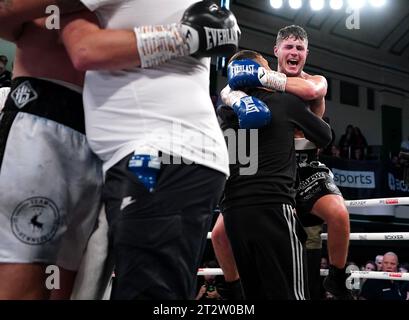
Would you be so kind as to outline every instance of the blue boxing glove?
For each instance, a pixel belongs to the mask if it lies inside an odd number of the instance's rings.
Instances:
[[[233,91],[228,84],[220,93],[220,96],[223,103],[232,108],[238,118],[240,128],[249,129],[257,129],[269,124],[271,120],[271,112],[264,102],[252,96],[248,96],[245,92],[237,90]]]
[[[258,99],[254,97],[250,96],[246,96],[241,98],[241,99],[234,103],[232,107],[238,118],[239,122],[239,127],[243,129],[256,129],[261,128],[267,125],[271,122],[271,113],[269,109],[265,103]]]
[[[235,90],[240,88],[251,87],[263,87],[263,86],[259,79],[258,72],[261,67],[258,63],[252,60],[248,59],[242,60],[235,60],[228,64],[228,82],[231,89]]]
[[[250,59],[244,59],[242,60],[235,60],[231,62],[228,66],[228,82],[231,89],[236,90],[240,88],[249,87],[263,87],[272,89],[284,92],[286,86],[287,80],[287,76],[282,73],[266,69],[256,62]]]

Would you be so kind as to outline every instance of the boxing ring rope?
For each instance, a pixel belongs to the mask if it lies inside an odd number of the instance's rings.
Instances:
[[[351,233],[350,236],[350,241],[375,241],[379,240],[384,241],[392,241],[409,240],[409,232],[405,232],[401,233],[398,232],[394,233]],[[323,240],[327,240],[329,234],[325,233],[321,233],[321,239]]]
[[[402,197],[398,198],[382,198],[374,199],[352,200],[346,200],[345,203],[348,208],[355,207],[371,207],[388,206],[409,205],[409,197]],[[409,232],[393,232],[391,233],[350,233],[350,241],[409,241]],[[351,271],[350,278],[375,279],[386,280],[409,281],[409,273],[369,271]],[[198,275],[202,276],[207,275],[223,275],[223,272],[221,268],[200,268],[198,271]],[[328,276],[328,269],[320,269],[320,276]],[[321,236],[322,240],[327,240],[328,234],[324,232]],[[211,239],[212,232],[208,232],[207,239]]]
[[[198,276],[212,275],[219,276],[217,275],[222,275],[224,274],[221,268],[199,268],[198,271]]]
[[[388,206],[409,205],[409,197],[402,197],[398,198],[381,198],[373,199],[351,200],[346,200],[345,203],[348,208],[355,207],[373,207]],[[351,233],[350,240],[409,240],[409,233]],[[327,234],[324,232],[321,236],[323,240],[327,240]],[[211,232],[208,232],[207,239],[211,239]],[[396,238],[396,236],[400,236]]]
[[[408,205],[409,205],[409,197],[402,197],[398,198],[380,198],[374,199],[352,200],[346,200],[345,203],[347,207],[372,207],[387,206]]]
[[[390,280],[405,281],[409,281],[409,273],[390,272],[372,271],[351,271],[351,278],[371,279]]]
[[[409,281],[409,273],[388,272],[376,271],[351,271],[350,278],[359,278],[387,280]],[[212,275],[216,276],[223,275],[223,272],[221,268],[201,268],[197,270],[199,276]],[[328,276],[328,269],[320,269],[320,276]]]
[[[391,233],[351,233],[350,236],[350,241],[400,241],[405,240],[405,241],[409,240],[409,232],[393,232]],[[329,234],[325,233],[321,233],[321,239],[323,240],[327,240]],[[211,239],[211,232],[208,232],[207,239]]]
[[[364,271],[352,270],[351,273],[350,278],[359,279],[357,278],[364,279],[371,279],[388,280],[405,281],[409,281],[409,273],[390,272],[376,271]],[[323,276],[327,276],[328,274],[328,269],[321,269],[320,271],[320,275]]]

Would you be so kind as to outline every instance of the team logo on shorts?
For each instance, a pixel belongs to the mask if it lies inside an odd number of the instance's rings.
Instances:
[[[49,199],[41,197],[35,197],[26,200],[19,204],[12,214],[11,221],[11,225],[13,233],[18,239],[24,243],[32,245],[39,245],[49,241],[54,237],[60,225],[60,214],[55,204]]]
[[[22,108],[28,103],[38,98],[38,94],[37,93],[32,87],[29,81],[25,81],[22,83],[14,89],[10,95],[16,106],[21,109]]]

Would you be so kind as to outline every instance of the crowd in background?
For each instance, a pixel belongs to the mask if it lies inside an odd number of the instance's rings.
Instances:
[[[321,150],[321,154],[338,158],[354,160],[370,160],[370,156],[368,153],[368,145],[367,140],[359,127],[351,125],[346,126],[345,132],[340,138],[338,142],[334,131],[332,131],[333,135],[333,138],[330,144],[325,149]],[[329,119],[325,118],[326,122],[330,124]]]
[[[351,283],[353,296],[357,300],[409,300],[409,282],[405,281],[377,280],[372,279],[365,285],[368,279],[361,279],[357,282]],[[348,270],[359,271],[375,271],[409,273],[409,262],[404,262],[400,263],[397,255],[392,252],[386,252],[388,253],[376,255],[375,260],[368,260],[365,264],[359,265],[352,261],[348,261]],[[225,289],[224,276],[206,275],[198,277],[197,292],[196,300],[230,300],[224,295]],[[322,284],[324,277],[321,277],[321,300],[332,300],[335,298],[328,292],[326,292]],[[219,268],[217,261],[215,260],[207,260],[203,262],[203,268]],[[320,270],[325,270],[329,268],[328,258],[322,256]]]

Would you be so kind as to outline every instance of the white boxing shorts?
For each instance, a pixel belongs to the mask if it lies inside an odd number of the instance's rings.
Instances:
[[[101,203],[102,174],[101,163],[88,146],[84,132],[82,102],[81,94],[60,85],[48,81],[31,78],[16,78],[13,82],[10,94],[6,102],[0,122],[0,263],[35,263],[54,264],[69,270],[77,270],[89,238],[95,227]]]

